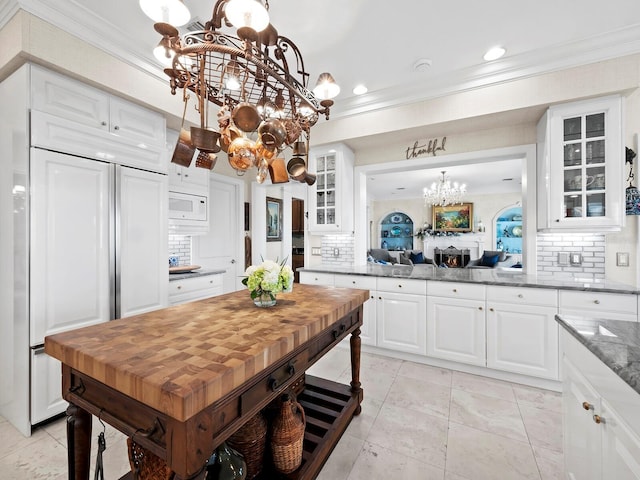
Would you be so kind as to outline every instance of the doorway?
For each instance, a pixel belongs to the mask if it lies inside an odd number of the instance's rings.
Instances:
[[[292,239],[292,268],[294,271],[294,283],[299,283],[299,273],[296,269],[304,267],[304,253],[305,231],[305,204],[304,199],[292,197],[291,233]]]

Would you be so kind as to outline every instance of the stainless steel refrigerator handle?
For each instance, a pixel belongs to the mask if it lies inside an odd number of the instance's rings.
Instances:
[[[45,352],[45,347],[43,346],[40,346],[32,348],[34,355],[38,355],[46,353]]]
[[[116,183],[115,178],[115,167],[109,169],[109,226],[109,287],[110,285],[109,292],[109,320],[117,318],[116,314],[116,293],[115,289],[116,283],[116,259],[115,224],[116,196],[114,192]]]
[[[114,297],[114,316],[111,318],[120,318],[121,314],[121,231],[120,226],[121,218],[122,170],[122,166],[116,164],[115,169],[115,189],[111,190],[115,192],[114,206],[115,205],[112,229],[114,241],[114,248],[110,249],[114,259],[111,263],[114,267],[114,276],[112,286]]]

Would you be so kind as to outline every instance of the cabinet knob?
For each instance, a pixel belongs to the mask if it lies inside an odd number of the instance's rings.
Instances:
[[[182,288],[179,284],[177,287],[178,290]]]
[[[402,288],[402,285],[400,284],[399,283],[398,288]]]
[[[212,284],[213,282],[213,280],[210,280],[209,283]]]
[[[117,125],[115,125],[114,128],[114,130],[118,130],[121,128]]]
[[[455,293],[457,293],[457,289],[454,288],[453,291]]]
[[[381,300],[382,298],[383,297],[379,297],[377,298]]]
[[[559,219],[555,219],[555,222],[560,222],[560,220]]]
[[[594,409],[593,405],[586,401],[583,401],[582,406],[585,410],[592,410]]]
[[[599,416],[600,415],[594,414],[593,417],[594,422],[597,424],[599,424],[604,423],[604,419]]]
[[[478,307],[478,308],[481,312],[483,309],[483,307]]]
[[[183,176],[187,177],[190,175],[186,174]]]
[[[518,298],[523,298],[523,294],[518,294]]]
[[[353,282],[351,283],[355,285],[357,283],[355,281],[351,281]]]
[[[106,126],[107,124],[107,122],[106,121],[102,121],[101,124],[102,126]]]
[[[179,172],[177,172],[177,176],[181,176],[182,174]]]
[[[494,311],[494,308],[493,309],[492,307],[488,309],[492,312]]]
[[[597,298],[593,303],[597,305],[601,303],[600,302]]]

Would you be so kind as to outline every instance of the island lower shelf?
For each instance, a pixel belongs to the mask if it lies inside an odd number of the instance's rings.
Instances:
[[[297,397],[305,412],[307,425],[305,430],[302,465],[294,472],[287,474],[280,474],[275,472],[269,462],[265,458],[265,470],[254,480],[310,480],[315,479],[352,419],[359,411],[359,393],[353,392],[350,386],[305,374],[305,385]],[[129,472],[119,480],[134,480],[133,472]],[[197,478],[205,478],[204,474]]]

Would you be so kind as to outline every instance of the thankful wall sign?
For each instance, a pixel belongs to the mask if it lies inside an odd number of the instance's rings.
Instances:
[[[440,138],[430,139],[423,142],[416,140],[413,145],[406,148],[406,159],[411,159],[424,156],[434,156],[441,151],[445,151],[447,136]]]

